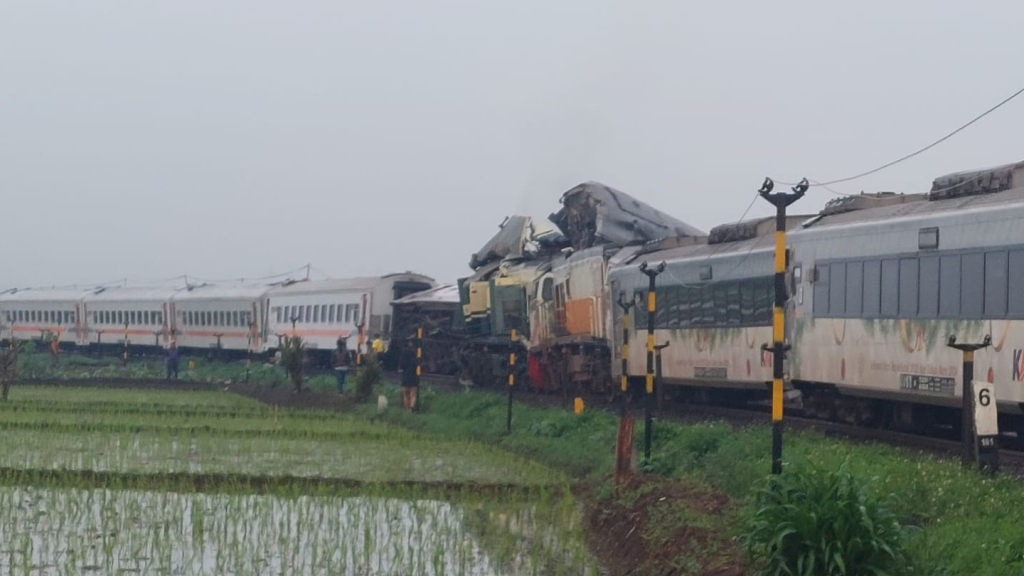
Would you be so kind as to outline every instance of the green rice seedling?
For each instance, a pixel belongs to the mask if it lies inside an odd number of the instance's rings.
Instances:
[[[808,469],[771,477],[767,487],[758,493],[754,512],[740,541],[750,558],[761,567],[761,575],[823,576],[892,574],[907,563],[905,548],[908,535],[906,528],[900,525],[894,513],[880,500],[869,495],[864,483],[852,475],[845,464],[836,471]]]

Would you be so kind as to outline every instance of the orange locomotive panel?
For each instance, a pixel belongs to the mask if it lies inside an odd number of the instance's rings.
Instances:
[[[580,298],[582,299],[568,300],[565,304],[565,328],[570,334],[577,335],[582,335],[595,334],[596,330],[596,313],[595,302],[593,298]]]

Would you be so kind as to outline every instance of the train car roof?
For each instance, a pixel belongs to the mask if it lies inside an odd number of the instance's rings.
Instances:
[[[1024,204],[1024,161],[988,169],[958,172],[938,177],[933,182],[932,190],[925,194],[864,194],[836,199],[828,203],[819,215],[803,223],[801,229],[815,229],[830,226],[865,223],[906,218],[911,220],[935,215],[974,211],[999,211],[1011,206]],[[797,228],[794,233],[800,234]]]
[[[84,296],[83,301],[88,302],[137,301],[152,301],[165,302],[171,299],[173,295],[185,288],[182,286],[165,286],[161,287],[124,287],[102,288],[94,290]]]
[[[258,299],[272,289],[274,285],[262,283],[225,283],[221,284],[208,284],[193,286],[175,293],[171,300],[178,302],[189,302],[211,300]]]
[[[388,280],[399,280],[420,281],[433,285],[435,280],[425,275],[409,272],[393,273],[381,276],[359,277],[341,279],[309,280],[300,281],[277,286],[270,290],[268,294],[277,295],[300,294],[306,293],[370,291],[382,282]]]
[[[561,197],[562,208],[548,217],[571,242],[574,248],[579,249],[605,243],[623,246],[674,236],[704,236],[704,232],[653,207],[625,193],[598,182],[584,182],[565,192]]]
[[[95,289],[59,288],[30,288],[26,289],[13,289],[0,293],[0,302],[42,302],[65,301],[81,301],[83,297]]]
[[[427,290],[410,294],[391,303],[396,306],[424,304],[433,304],[457,306],[460,302],[459,287],[455,284],[443,284]]]

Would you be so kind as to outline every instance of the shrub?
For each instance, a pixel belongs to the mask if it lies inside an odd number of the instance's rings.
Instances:
[[[365,401],[371,398],[374,386],[379,382],[382,374],[382,369],[379,362],[375,356],[371,355],[364,356],[364,363],[358,370],[356,374],[355,389],[355,396],[358,401]]]
[[[768,486],[757,494],[754,511],[739,541],[752,561],[761,567],[760,575],[827,576],[839,575],[856,576],[862,575],[883,576],[906,564],[904,549],[907,529],[900,526],[894,514],[880,501],[869,496],[865,484],[850,474],[845,463],[835,473],[811,468],[802,472],[792,471],[770,478]]]
[[[279,351],[281,359],[280,364],[284,367],[290,378],[295,389],[297,390],[301,389],[305,359],[305,345],[300,336],[285,336],[282,340],[282,344]]]

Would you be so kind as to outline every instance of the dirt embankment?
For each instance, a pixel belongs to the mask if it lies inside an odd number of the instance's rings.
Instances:
[[[653,476],[635,476],[608,497],[586,497],[586,521],[588,545],[614,576],[650,575],[739,576],[745,575],[745,562],[728,530],[726,518],[734,512],[734,503],[726,496],[684,481]]]

